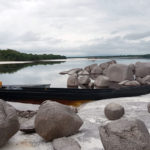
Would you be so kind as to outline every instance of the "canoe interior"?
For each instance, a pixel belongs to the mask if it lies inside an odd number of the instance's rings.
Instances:
[[[12,101],[17,100],[48,100],[46,99],[53,100],[98,100],[110,98],[125,97],[133,96],[137,96],[150,93],[150,85],[142,85],[144,86],[128,87],[123,87],[119,89],[113,89],[109,88],[101,89],[83,89],[65,88],[38,88],[24,87],[17,89],[11,89],[1,88],[0,91],[0,98],[6,100]]]

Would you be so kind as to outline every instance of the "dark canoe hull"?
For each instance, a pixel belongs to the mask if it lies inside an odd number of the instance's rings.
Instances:
[[[53,100],[98,100],[110,98],[125,97],[133,96],[137,96],[150,93],[150,85],[144,85],[146,86],[129,87],[125,87],[118,89],[79,89],[61,88],[31,88],[13,89],[7,89],[1,88],[0,91],[0,99],[9,100],[9,101],[20,100],[48,100],[46,99]]]

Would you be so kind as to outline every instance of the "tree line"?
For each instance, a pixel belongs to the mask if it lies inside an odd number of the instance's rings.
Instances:
[[[66,56],[59,55],[49,54],[32,54],[22,53],[15,50],[9,49],[5,50],[0,50],[0,61],[35,61],[42,60],[57,59],[66,59]]]

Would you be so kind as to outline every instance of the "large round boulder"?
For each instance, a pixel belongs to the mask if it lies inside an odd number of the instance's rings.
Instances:
[[[109,123],[105,125],[100,127],[99,129],[101,140],[105,150],[150,150],[150,136],[148,131],[145,125],[141,120],[133,119],[132,120],[128,119],[121,119]]]
[[[112,120],[116,120],[121,118],[124,114],[124,107],[119,104],[115,103],[110,103],[107,105],[106,106],[104,110],[105,115],[108,119]]]
[[[141,77],[142,78],[148,75],[150,75],[150,62],[144,62],[146,63],[141,62],[137,62],[135,65],[135,74],[137,77]]]
[[[78,80],[78,84],[84,85],[88,85],[89,84],[91,80],[90,80],[89,76],[79,76]]]
[[[109,78],[105,76],[101,75],[99,76],[98,76],[94,82],[94,85],[97,87],[103,87],[101,88],[105,87],[108,87],[110,83]]]
[[[4,101],[2,100],[0,100],[0,147],[4,145],[19,129],[19,123],[17,115],[15,108],[14,108],[10,105]]]
[[[47,141],[50,141],[56,138],[64,137],[75,134],[79,129],[83,123],[83,122],[79,116],[75,113],[75,110],[68,106],[56,102],[50,101],[44,101],[46,102],[42,103],[37,113],[35,120],[35,129],[37,133]]]
[[[119,82],[126,80],[134,80],[134,76],[132,68],[127,65],[121,64],[113,64],[109,66],[107,70],[107,76],[109,77],[110,81]]]

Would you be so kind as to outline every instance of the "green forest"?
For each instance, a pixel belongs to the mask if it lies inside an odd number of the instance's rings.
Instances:
[[[66,57],[61,55],[47,54],[32,54],[22,53],[15,50],[9,49],[5,50],[0,50],[0,61],[34,61],[43,60],[58,59],[66,59]]]

